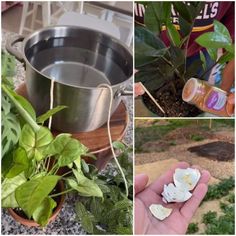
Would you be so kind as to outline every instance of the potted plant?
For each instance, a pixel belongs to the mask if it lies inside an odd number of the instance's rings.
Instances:
[[[206,60],[204,54],[200,51],[200,58],[195,60],[191,64],[187,64],[188,46],[195,20],[204,6],[204,2],[190,2],[186,4],[182,2],[142,2],[145,6],[144,26],[136,21],[135,32],[135,67],[138,71],[135,75],[135,82],[142,82],[163,109],[165,113],[156,107],[146,94],[143,97],[143,102],[151,111],[159,116],[170,116],[174,117],[183,116],[198,116],[201,112],[197,108],[184,102],[181,97],[183,87],[187,80],[194,76],[203,79],[210,70],[218,63],[223,64],[234,57],[234,47],[229,33],[226,27],[218,21],[214,21],[214,32],[209,32],[202,35],[196,39],[197,43],[204,47],[214,62],[210,67],[207,67]],[[171,21],[171,6],[178,13],[179,25],[178,31]],[[161,28],[166,27],[167,35],[170,43],[167,47],[161,37]],[[224,48],[224,54],[219,58],[217,58],[217,48]]]
[[[2,171],[2,207],[10,209],[9,213],[23,224],[30,226],[44,226],[56,217],[62,205],[64,199],[63,195],[69,192],[77,191],[79,195],[87,197],[93,196],[94,197],[103,198],[103,194],[100,188],[94,179],[86,177],[83,170],[81,156],[88,155],[88,149],[81,143],[77,140],[72,138],[70,134],[63,133],[54,137],[49,129],[42,124],[54,114],[65,107],[57,107],[36,118],[35,111],[28,101],[14,92],[13,88],[13,84],[10,79],[14,70],[14,58],[4,53],[2,53],[2,105]],[[66,166],[69,170],[61,176],[58,173],[58,169]]]

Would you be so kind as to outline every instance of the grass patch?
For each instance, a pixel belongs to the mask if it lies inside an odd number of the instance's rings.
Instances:
[[[235,186],[235,181],[233,177],[231,177],[227,179],[223,179],[220,183],[214,185],[210,185],[208,188],[208,191],[203,201],[213,200],[216,199],[220,199],[220,198],[225,196],[229,194],[229,191],[233,190]]]
[[[221,204],[221,208],[223,211],[224,215],[217,217],[217,214],[218,213],[209,211],[209,212],[203,215],[203,222],[206,226],[206,229],[204,233],[210,235],[234,235],[235,224],[234,220],[235,216],[234,211],[234,204],[226,205],[228,204],[222,203]]]
[[[198,232],[199,228],[198,229],[198,224],[196,223],[190,223],[187,230],[186,234],[193,234]]]
[[[160,140],[161,138],[169,132],[174,130],[177,128],[185,126],[191,124],[192,121],[190,120],[169,120],[169,124],[165,125],[158,125],[158,122],[155,124],[151,126],[147,127],[137,127],[135,130],[135,151],[137,152],[141,152],[143,151],[141,146],[146,143],[152,141]]]
[[[206,229],[204,233],[204,234],[211,235],[234,235],[235,231],[235,194],[233,193],[229,193],[229,191],[234,189],[234,179],[235,178],[231,177],[230,178],[222,180],[220,183],[210,186],[209,187],[207,194],[204,200],[212,200],[221,198],[226,196],[228,197],[224,198],[227,202],[220,202],[220,207],[222,211],[222,215],[218,216],[216,211],[210,211],[203,215],[202,222],[206,225]]]
[[[190,138],[191,140],[196,141],[201,141],[205,139],[203,136],[196,134],[192,134]]]

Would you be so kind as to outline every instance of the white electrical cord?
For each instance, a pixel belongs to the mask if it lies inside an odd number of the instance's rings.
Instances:
[[[50,110],[53,109],[54,95],[53,97],[54,87],[54,81],[55,81],[53,77],[51,80],[50,95]],[[48,129],[51,130],[52,120],[52,116],[50,116],[49,119],[48,125]]]
[[[126,193],[127,198],[129,193],[128,190],[128,184],[124,173],[117,159],[112,143],[111,131],[110,126],[111,111],[112,107],[113,97],[113,91],[110,85],[106,84],[101,84],[97,87],[99,88],[104,87],[109,89],[110,95],[110,100],[108,112],[107,126],[108,134],[109,141],[112,153],[116,163],[124,181],[126,192]]]

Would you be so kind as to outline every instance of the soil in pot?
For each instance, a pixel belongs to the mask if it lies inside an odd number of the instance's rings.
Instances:
[[[24,212],[19,208],[14,209],[10,208],[11,209],[8,209],[9,214],[17,221],[22,224],[29,227],[39,227],[39,224],[38,224],[33,220],[28,219]],[[49,223],[55,219],[59,213],[61,209],[65,199],[65,195],[63,194],[64,195],[57,196],[53,198],[57,203],[57,205],[53,212],[53,213],[49,220]],[[64,185],[62,181],[59,181],[55,188],[54,189],[50,194],[53,194],[64,191]]]
[[[149,110],[155,114],[160,117],[194,117],[199,115],[203,112],[197,108],[197,107],[187,103],[182,100],[182,96],[183,84],[181,83],[177,80],[174,85],[175,89],[176,90],[172,89],[170,85],[168,86],[164,86],[156,91],[152,92],[153,97],[154,97],[163,109],[165,112],[165,114],[163,114],[146,93],[142,96],[143,100],[144,103]]]

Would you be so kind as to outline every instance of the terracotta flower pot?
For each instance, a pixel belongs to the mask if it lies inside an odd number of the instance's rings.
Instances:
[[[27,219],[23,217],[18,214],[17,214],[15,210],[11,208],[9,208],[8,211],[11,216],[17,221],[22,224],[29,227],[39,227],[40,225],[34,221],[32,220]],[[64,194],[59,196],[57,202],[57,206],[53,212],[53,214],[50,218],[48,223],[54,221],[57,216],[62,208],[65,199],[65,195]],[[59,181],[57,187],[57,192],[61,192],[64,191],[64,183],[61,181]]]

